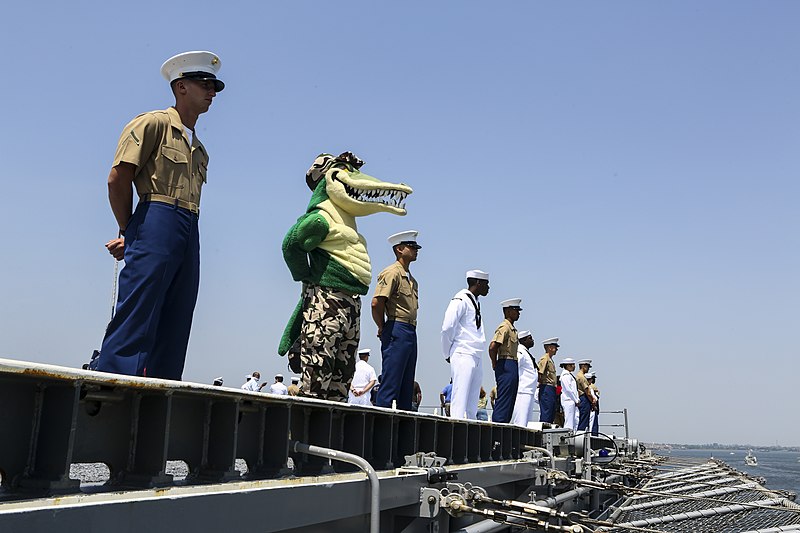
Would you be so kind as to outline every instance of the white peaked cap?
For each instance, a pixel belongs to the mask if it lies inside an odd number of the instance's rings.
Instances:
[[[518,331],[518,339],[522,339],[526,337],[531,336],[532,338],[532,334],[530,331],[526,330],[521,330],[523,331]]]
[[[585,378],[587,379],[591,379],[595,377],[595,374],[593,372],[589,372],[585,374]]]
[[[557,337],[553,337],[555,338],[550,338],[543,341],[542,340],[542,345],[545,345],[554,344],[559,347],[558,341],[559,343],[559,338]]]
[[[563,366],[569,364],[575,364],[575,360],[572,358],[568,358],[570,357],[566,358],[560,363],[560,366]]]
[[[218,92],[224,88],[224,84],[221,80],[217,80],[216,76],[221,66],[221,61],[217,55],[211,52],[205,51],[191,51],[178,54],[166,60],[161,68],[161,74],[170,83],[181,78],[187,77],[199,79],[209,79],[216,80],[215,85]],[[203,77],[200,73],[208,75]],[[193,74],[188,77],[187,74]]]
[[[471,278],[483,280],[489,280],[489,276],[486,272],[479,270],[470,270],[466,272],[466,278]]]
[[[409,230],[394,234],[387,238],[390,245],[394,246],[398,245],[402,243],[406,243],[411,242],[416,243],[416,239],[420,231],[414,230]]]
[[[577,365],[587,364],[591,366],[591,359],[582,359],[578,361]]]
[[[362,349],[357,352],[359,355],[364,354],[371,354],[371,350],[368,348],[364,349]]]
[[[513,307],[517,307],[521,309],[521,305],[522,299],[517,298],[513,298],[501,302],[501,307],[504,308]]]
[[[283,378],[283,375],[281,374],[277,374],[276,373],[275,378]]]
[[[295,383],[300,381],[300,378],[296,376],[292,376],[291,378],[291,382]]]

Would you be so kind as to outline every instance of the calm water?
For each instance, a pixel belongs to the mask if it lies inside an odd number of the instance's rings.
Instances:
[[[795,491],[800,497],[800,452],[772,451],[752,451],[758,460],[758,466],[752,467],[746,465],[744,461],[747,450],[725,450],[693,449],[679,450],[671,450],[671,454],[661,450],[655,453],[674,457],[713,458],[723,461],[736,470],[752,475],[766,478],[766,488],[781,489]]]

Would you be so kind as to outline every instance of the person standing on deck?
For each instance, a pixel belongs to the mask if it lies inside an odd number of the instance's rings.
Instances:
[[[375,370],[368,362],[371,352],[369,348],[358,350],[358,355],[359,359],[356,364],[355,371],[350,387],[348,403],[357,405],[372,406],[371,397],[371,391],[377,382],[377,376]]]
[[[382,407],[392,407],[392,402],[396,401],[398,409],[410,411],[412,406],[413,386],[417,356],[417,341],[416,328],[418,305],[418,285],[416,279],[410,274],[410,263],[416,261],[421,246],[417,243],[418,231],[412,230],[391,235],[388,239],[397,260],[379,274],[376,288],[371,306],[372,316],[377,328],[377,334],[381,341],[382,363],[382,377],[376,399],[376,405]]]
[[[481,385],[477,407],[476,419],[482,421],[489,421],[488,415],[487,406],[489,399],[484,388]]]
[[[270,387],[270,393],[280,395],[288,395],[288,389],[283,383],[284,378],[282,374],[277,374],[274,379],[274,383]]]
[[[178,380],[182,378],[193,315],[199,287],[199,243],[198,224],[201,189],[207,180],[208,153],[194,132],[199,115],[207,112],[214,98],[226,86],[216,76],[221,64],[219,57],[210,52],[194,51],[176,55],[162,64],[161,73],[170,84],[176,104],[168,109],[141,114],[126,125],[120,137],[108,179],[109,201],[119,228],[118,237],[106,243],[106,248],[117,261],[125,259],[125,265],[120,274],[118,300],[115,314],[107,327],[96,369],[104,372]],[[134,187],[139,198],[135,211],[132,204]]]
[[[561,403],[564,413],[564,423],[562,427],[575,430],[577,425],[578,417],[577,409],[579,402],[578,392],[575,378],[572,372],[575,368],[575,361],[571,358],[566,358],[560,365],[563,369],[561,373],[560,378],[562,388]]]
[[[290,396],[300,396],[300,390],[299,386],[300,378],[296,376],[292,376],[290,380],[290,384],[287,388],[288,394]]]
[[[411,410],[414,412],[418,412],[420,407],[422,403],[422,394],[421,387],[415,379],[413,387],[412,402]]]
[[[519,385],[512,416],[511,423],[523,427],[527,427],[528,422],[534,420],[534,407],[538,402],[538,374],[534,358],[529,350],[534,346],[534,340],[530,331],[521,331],[517,334],[519,338],[518,359]]]
[[[259,384],[260,377],[260,373],[258,371],[254,371],[254,372],[246,377],[246,381],[241,387],[242,390],[257,392],[261,390],[266,384]]]
[[[591,391],[590,385],[586,377],[586,375],[591,367],[591,359],[578,360],[579,371],[576,377],[576,381],[579,397],[579,419],[577,427],[578,430],[588,430],[590,427],[590,414],[594,407],[595,401]]]
[[[518,388],[518,366],[517,362],[518,336],[514,323],[519,319],[521,310],[521,299],[509,299],[501,303],[504,315],[504,320],[497,328],[489,347],[489,355],[495,375],[497,386],[497,400],[492,416],[492,422],[508,423],[511,419]]]
[[[592,372],[586,375],[595,400],[593,408],[590,414],[590,426],[592,435],[599,435],[599,412],[600,408],[599,403],[599,390],[596,385],[596,373]]]
[[[538,373],[540,416],[540,422],[553,423],[555,418],[557,403],[557,396],[556,392],[557,378],[555,365],[552,359],[556,354],[559,347],[559,337],[546,339],[543,343],[546,352],[540,359],[538,363]]]
[[[486,272],[479,270],[466,271],[466,280],[467,288],[460,291],[451,299],[444,316],[441,333],[443,357],[450,363],[452,382],[452,399],[450,411],[452,418],[476,419],[478,401],[482,375],[482,354],[486,346],[485,337],[480,308],[479,296],[487,296],[489,289],[489,277]]]

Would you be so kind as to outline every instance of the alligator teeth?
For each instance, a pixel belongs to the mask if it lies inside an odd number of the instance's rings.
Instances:
[[[348,195],[357,201],[365,203],[378,203],[401,209],[405,209],[405,201],[408,194],[402,191],[396,190],[361,189],[350,186],[342,182]]]

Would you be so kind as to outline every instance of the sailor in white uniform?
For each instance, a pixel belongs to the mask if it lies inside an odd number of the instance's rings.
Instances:
[[[575,368],[575,362],[573,358],[565,358],[560,365],[563,369],[560,375],[560,380],[562,389],[561,394],[561,403],[564,413],[564,428],[576,430],[578,422],[578,412],[577,407],[579,403],[579,397],[576,380],[572,372]]]
[[[264,385],[259,384],[260,377],[260,373],[257,371],[255,371],[251,374],[246,376],[246,381],[241,387],[242,390],[249,391],[258,392]]]
[[[459,291],[450,302],[444,316],[441,335],[443,356],[451,364],[452,392],[450,414],[452,418],[476,419],[482,376],[482,355],[486,347],[486,342],[480,308],[479,297],[488,295],[489,289],[489,275],[481,270],[471,270],[466,272],[466,280],[468,288]]]
[[[519,385],[511,421],[512,424],[527,427],[528,423],[536,420],[533,414],[534,406],[538,405],[538,372],[536,363],[529,350],[534,346],[534,340],[530,331],[524,330],[519,332],[518,363]]]
[[[275,377],[275,381],[270,387],[270,393],[280,395],[288,395],[288,389],[283,383],[284,378],[282,374],[277,374]]]
[[[370,349],[362,349],[358,351],[359,360],[356,363],[354,375],[350,386],[348,403],[357,405],[372,406],[370,392],[377,382],[377,376],[373,367],[367,363],[371,354]]]

